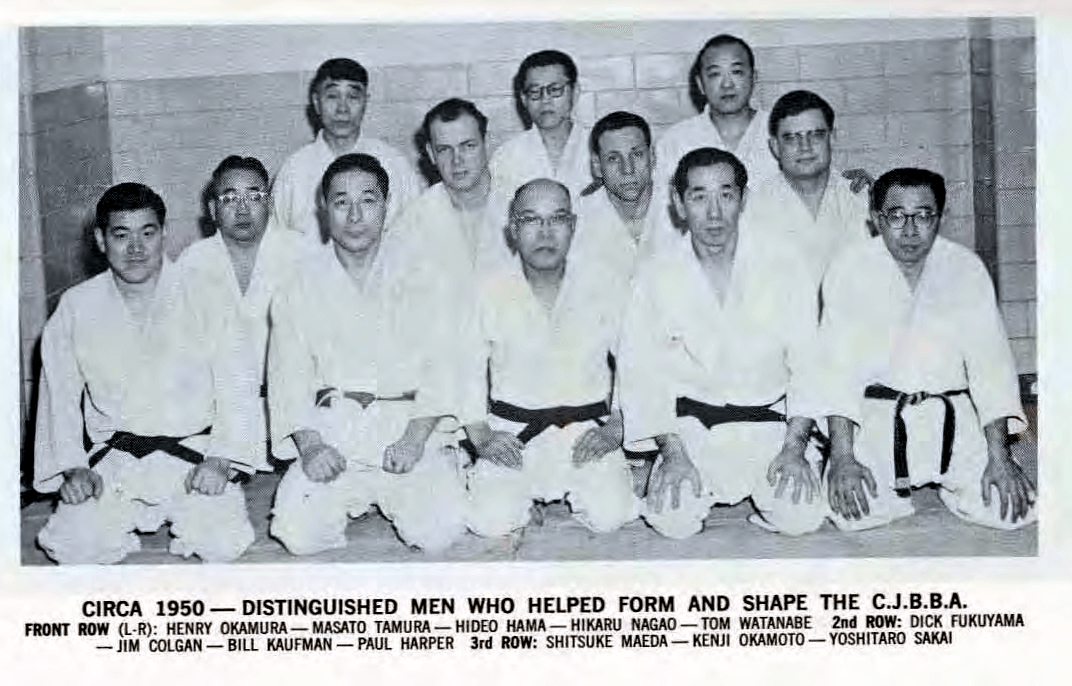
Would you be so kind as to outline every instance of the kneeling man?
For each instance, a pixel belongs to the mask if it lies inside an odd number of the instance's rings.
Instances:
[[[702,147],[682,157],[672,178],[674,209],[687,234],[670,242],[639,267],[623,331],[620,369],[626,444],[654,439],[659,453],[648,480],[646,521],[662,534],[680,539],[699,532],[713,504],[732,504],[750,496],[758,513],[749,520],[767,529],[797,535],[819,528],[825,516],[817,469],[819,454],[809,438],[815,422],[798,408],[796,384],[814,343],[818,307],[807,268],[795,248],[738,223],[746,198],[747,175],[744,165],[729,152]]]
[[[827,361],[824,377],[832,450],[828,468],[829,498],[836,525],[846,529],[868,529],[914,513],[911,488],[937,483],[942,501],[956,517],[978,524],[1005,530],[1035,522],[1035,488],[1009,454],[1008,433],[1026,428],[1013,360],[989,276],[980,259],[969,250],[938,235],[947,194],[943,177],[927,170],[908,168],[892,170],[878,179],[873,187],[871,217],[881,236],[843,251],[832,264],[822,285],[825,307],[819,339]]]
[[[272,328],[268,358],[268,397],[273,444],[280,459],[299,458],[282,479],[275,498],[271,531],[295,555],[346,546],[347,517],[360,516],[376,503],[405,543],[429,550],[442,550],[464,531],[464,485],[453,433],[436,430],[444,416],[452,413],[448,364],[449,336],[442,334],[451,323],[451,309],[434,282],[432,266],[407,264],[397,246],[383,230],[389,195],[389,176],[374,156],[348,153],[331,163],[322,178],[321,195],[331,240],[277,296],[271,308]]]
[[[108,270],[65,292],[43,332],[41,389],[35,450],[35,487],[41,492],[59,491],[61,501],[37,539],[49,557],[61,563],[114,563],[141,547],[136,531],[151,532],[170,521],[172,553],[218,563],[238,558],[254,540],[242,489],[232,481],[241,472],[254,471],[258,462],[241,450],[250,409],[229,401],[241,397],[223,387],[231,381],[218,370],[204,311],[164,253],[165,206],[158,194],[140,183],[122,183],[107,190],[97,205],[95,238],[108,263]],[[93,445],[85,449],[84,434]]]
[[[478,319],[483,351],[471,376],[481,400],[490,392],[488,420],[467,427],[478,456],[469,473],[470,529],[484,536],[504,535],[528,523],[532,501],[567,500],[576,519],[595,532],[611,531],[636,517],[631,474],[621,450],[621,411],[611,409],[612,374],[608,356],[615,352],[619,318],[629,276],[597,260],[576,263],[568,258],[576,220],[567,188],[556,180],[540,179],[521,185],[512,201],[506,234],[507,244],[518,258],[483,276],[478,294]]]

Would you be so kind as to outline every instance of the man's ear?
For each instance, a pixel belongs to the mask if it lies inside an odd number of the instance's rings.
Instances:
[[[590,167],[592,178],[602,181],[603,180],[601,165],[598,156],[595,154],[590,154]]]
[[[773,157],[777,160],[779,160],[778,147],[778,142],[776,138],[768,136],[768,147]]]
[[[740,209],[741,213],[745,210],[748,200],[750,196],[749,191],[747,186],[741,190]]]
[[[99,250],[102,254],[106,254],[106,248],[104,238],[104,232],[98,227],[94,227],[94,236],[95,242]]]

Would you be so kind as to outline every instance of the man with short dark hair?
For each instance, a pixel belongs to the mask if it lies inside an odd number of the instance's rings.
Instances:
[[[939,236],[946,195],[944,178],[925,169],[903,168],[884,173],[874,184],[870,214],[881,236],[843,250],[830,265],[823,283],[824,310],[819,337],[826,360],[821,381],[812,391],[824,394],[830,430],[829,498],[835,524],[844,529],[867,529],[913,514],[911,489],[936,483],[942,502],[959,518],[991,528],[1013,529],[1036,521],[1035,488],[1009,453],[1008,433],[1027,428],[1014,363],[989,276],[980,259],[968,249]]]
[[[686,232],[639,266],[622,334],[619,368],[626,446],[653,439],[660,450],[647,483],[645,520],[662,534],[680,539],[698,533],[713,504],[732,504],[750,497],[758,513],[748,519],[766,529],[796,536],[817,529],[826,517],[818,473],[819,453],[809,439],[815,422],[798,408],[798,375],[809,361],[815,332],[817,298],[799,285],[808,278],[795,249],[738,223],[747,201],[747,170],[733,154],[713,148],[701,148],[684,155],[673,175],[673,207]]]
[[[601,181],[600,187],[580,199],[578,210],[580,228],[575,253],[610,260],[630,277],[637,260],[652,255],[659,240],[668,238],[672,229],[666,208],[653,200],[653,184],[652,173],[656,162],[649,126],[643,118],[631,112],[617,111],[604,116],[593,127],[589,142],[593,176]]]
[[[479,344],[473,346],[477,354],[469,367],[470,406],[488,410],[466,427],[478,455],[468,475],[470,529],[481,536],[501,536],[528,524],[532,502],[565,499],[577,520],[597,533],[613,530],[637,516],[631,475],[621,450],[621,412],[611,404],[612,378],[607,356],[616,348],[619,318],[628,287],[627,279],[600,261],[576,261],[571,257],[575,220],[567,187],[548,178],[526,182],[515,194],[505,231],[514,259],[483,275],[478,292]]]
[[[504,259],[509,255],[503,243],[501,226],[508,200],[498,191],[496,182],[489,170],[486,144],[487,118],[472,102],[452,97],[439,103],[425,114],[420,135],[425,144],[425,152],[435,165],[441,180],[408,205],[392,228],[393,232],[405,237],[416,251],[413,258],[416,263],[437,264],[437,269],[450,270],[457,267],[465,272],[479,264]]]
[[[273,183],[273,221],[282,227],[305,234],[315,245],[323,244],[325,240],[317,213],[318,186],[323,173],[332,161],[343,154],[354,153],[370,154],[381,160],[391,177],[395,191],[388,212],[388,221],[394,218],[405,204],[420,192],[421,183],[410,161],[394,147],[378,139],[363,134],[362,125],[369,96],[369,79],[367,70],[356,61],[346,58],[332,58],[320,65],[310,84],[308,102],[317,131],[315,140],[296,151],[284,162]]]
[[[767,148],[766,135],[767,114],[751,104],[757,73],[754,54],[751,47],[741,38],[726,34],[720,34],[709,39],[696,55],[689,73],[689,85],[705,99],[703,111],[670,127],[659,139],[656,147],[659,164],[656,175],[656,190],[665,194],[669,188],[669,180],[678,161],[691,150],[703,147],[712,147],[733,153],[744,165],[753,185],[774,176],[778,169]],[[669,202],[665,195],[658,201]]]
[[[108,262],[108,270],[66,291],[41,335],[42,371],[35,452],[35,488],[42,492],[59,491],[61,502],[37,537],[46,554],[59,563],[114,563],[141,547],[136,531],[153,532],[165,522],[171,522],[171,552],[212,562],[233,561],[254,541],[242,489],[231,480],[255,468],[244,453],[239,428],[249,424],[241,405],[228,402],[233,396],[220,390],[228,382],[215,364],[214,342],[200,306],[164,253],[165,207],[161,197],[143,184],[123,183],[108,189],[97,204],[95,242]],[[93,444],[86,450],[82,435]]]
[[[549,178],[563,183],[575,198],[591,183],[586,131],[574,119],[574,109],[579,96],[578,71],[573,59],[558,50],[544,50],[528,55],[521,63],[513,81],[513,90],[516,104],[526,130],[502,144],[495,152],[490,163],[491,171],[507,194],[511,194],[521,185],[535,178]]]
[[[188,287],[202,307],[213,334],[222,372],[229,381],[228,387],[240,396],[235,401],[248,403],[255,423],[243,429],[245,448],[242,452],[252,468],[268,471],[264,368],[267,345],[269,304],[275,292],[303,262],[311,247],[298,233],[269,226],[270,197],[268,172],[257,158],[232,155],[223,159],[213,172],[207,191],[207,208],[216,233],[187,247],[176,263]]]
[[[425,277],[435,265],[413,265],[384,226],[392,186],[387,171],[370,155],[347,154],[330,163],[319,186],[332,244],[317,254],[276,296],[271,307],[272,332],[268,357],[268,394],[273,445],[278,458],[295,460],[280,483],[274,504],[270,531],[294,554],[309,554],[346,545],[347,518],[360,516],[375,503],[405,543],[435,552],[449,546],[464,530],[465,497],[456,442],[448,417],[455,415],[454,388],[445,352],[450,346],[449,324],[454,304]]]
[[[769,119],[769,150],[778,162],[780,173],[755,186],[746,220],[757,230],[768,231],[779,238],[792,241],[800,248],[817,286],[826,267],[839,250],[869,237],[867,195],[852,192],[852,183],[832,168],[832,149],[836,134],[834,110],[822,97],[810,91],[796,90],[781,96],[772,108]]]

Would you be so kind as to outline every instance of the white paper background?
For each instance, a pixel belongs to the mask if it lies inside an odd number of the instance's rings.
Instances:
[[[1070,348],[1072,197],[1065,182],[1072,169],[1072,17],[1057,7],[1032,6],[1042,12],[1037,27],[1038,81],[1038,235],[1041,521],[1038,559],[799,560],[636,563],[533,563],[366,565],[250,565],[227,567],[19,568],[18,464],[17,201],[17,24],[213,22],[225,18],[235,22],[404,20],[428,22],[525,18],[601,19],[742,16],[725,4],[719,10],[704,2],[609,2],[475,3],[397,2],[369,8],[357,3],[232,3],[224,15],[219,2],[186,0],[134,10],[125,2],[35,2],[5,15],[0,37],[0,224],[9,228],[0,239],[0,317],[9,324],[0,332],[5,363],[0,366],[0,440],[3,447],[0,531],[0,680],[8,684],[47,680],[52,683],[103,684],[133,681],[162,683],[336,683],[390,679],[395,683],[554,683],[553,678],[603,683],[694,683],[733,679],[756,683],[943,683],[948,684],[1069,683],[1072,660],[1072,526],[1072,491],[1064,446],[1072,445],[1072,422],[1066,421],[1072,380],[1066,354]],[[974,611],[1022,611],[1028,627],[1015,630],[960,630],[952,647],[871,648],[812,646],[801,649],[704,650],[682,647],[654,650],[492,652],[480,655],[463,647],[440,653],[208,654],[186,655],[95,653],[84,639],[24,639],[24,622],[79,621],[82,600],[132,598],[148,600],[187,597],[224,605],[248,597],[396,597],[402,605],[412,596],[453,596],[462,608],[466,594],[511,595],[520,604],[531,595],[602,594],[612,606],[618,594],[679,594],[679,601],[691,593],[810,592],[902,592],[956,589]],[[779,5],[748,1],[748,17],[927,15],[1026,14],[1028,4],[908,2],[896,6],[840,2]]]

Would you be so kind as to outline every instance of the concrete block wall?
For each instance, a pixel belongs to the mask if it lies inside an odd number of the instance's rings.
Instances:
[[[998,277],[998,291],[1007,329],[1019,369],[1024,373],[1035,373],[1037,369],[1036,348],[1037,335],[1036,310],[1037,297],[1035,236],[1036,220],[1036,76],[1034,39],[1029,36],[993,39],[994,140]]]
[[[535,50],[554,46],[575,56],[582,77],[577,116],[586,125],[613,109],[630,109],[648,118],[657,134],[696,111],[688,94],[687,71],[696,50],[709,36],[726,31],[746,38],[755,47],[758,71],[757,104],[766,110],[789,89],[810,88],[829,100],[837,113],[835,162],[840,168],[863,167],[874,173],[905,164],[926,166],[945,174],[950,186],[945,234],[967,245],[975,246],[972,93],[968,20],[818,20],[489,24],[485,25],[130,27],[43,28],[24,30],[22,98],[26,111],[20,134],[25,169],[21,229],[40,238],[26,241],[22,294],[24,342],[34,340],[59,291],[87,275],[76,263],[76,240],[98,194],[110,183],[129,180],[145,181],[162,193],[169,209],[168,252],[174,255],[200,235],[201,195],[211,169],[228,153],[256,155],[274,172],[288,153],[312,138],[305,114],[307,83],[321,60],[337,55],[357,56],[370,70],[371,86],[364,131],[389,141],[417,160],[413,136],[426,110],[446,96],[470,97],[489,117],[492,148],[521,129],[509,87],[519,59]],[[995,208],[1002,301],[1022,371],[1034,371],[1034,110],[1021,106],[1034,91],[1033,26],[1029,19],[1015,26],[1014,37],[995,41],[994,130],[998,148]],[[39,286],[29,283],[38,264],[44,275]]]

